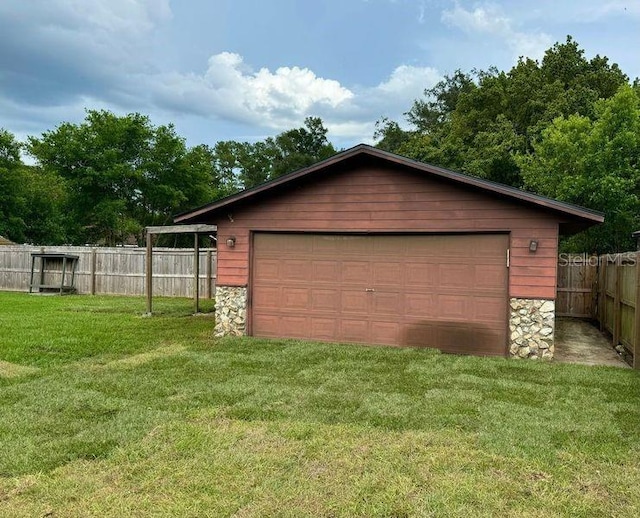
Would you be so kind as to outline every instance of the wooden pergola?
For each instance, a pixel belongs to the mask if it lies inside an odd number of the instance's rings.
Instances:
[[[153,236],[159,234],[194,234],[194,305],[195,313],[199,313],[199,276],[200,272],[199,263],[199,236],[205,234],[209,235],[217,232],[217,226],[213,225],[198,224],[186,225],[152,226],[146,228],[146,298],[147,314],[151,316],[152,312],[153,282]]]

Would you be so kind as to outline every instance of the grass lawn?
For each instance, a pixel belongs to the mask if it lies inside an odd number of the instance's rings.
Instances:
[[[213,316],[191,316],[191,300],[157,299],[158,315],[143,319],[144,300],[135,298],[75,296],[43,297],[0,292],[0,516],[382,516],[640,516],[640,375],[625,369],[443,355],[431,350],[381,348],[253,339],[212,339]]]

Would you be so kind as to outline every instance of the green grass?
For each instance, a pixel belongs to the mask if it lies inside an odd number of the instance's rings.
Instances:
[[[213,339],[213,316],[191,316],[191,302],[183,299],[158,299],[156,316],[143,318],[144,300],[133,298],[69,296],[47,298],[0,292],[0,516],[272,516],[640,516],[640,376],[634,370],[441,355],[437,351],[249,339]]]

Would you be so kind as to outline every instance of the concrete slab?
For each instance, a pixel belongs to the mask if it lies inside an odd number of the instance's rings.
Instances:
[[[624,368],[631,368],[618,354],[612,347],[610,338],[589,322],[584,320],[569,318],[556,318],[554,361],[590,365],[597,365],[614,366]]]

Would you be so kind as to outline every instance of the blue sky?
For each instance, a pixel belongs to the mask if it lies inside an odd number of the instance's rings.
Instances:
[[[431,0],[1,0],[0,5],[0,125],[22,139],[53,128],[63,121],[80,122],[86,109],[108,109],[121,114],[137,112],[149,115],[155,125],[172,122],[190,145],[228,140],[257,140],[303,124],[305,116],[321,116],[329,130],[329,137],[339,148],[372,141],[375,121],[385,116],[399,121],[415,99],[449,72],[494,66],[508,71],[521,55],[539,59],[545,50],[571,33],[591,59],[595,54],[605,55],[632,78],[640,76],[640,0],[470,1]]]

